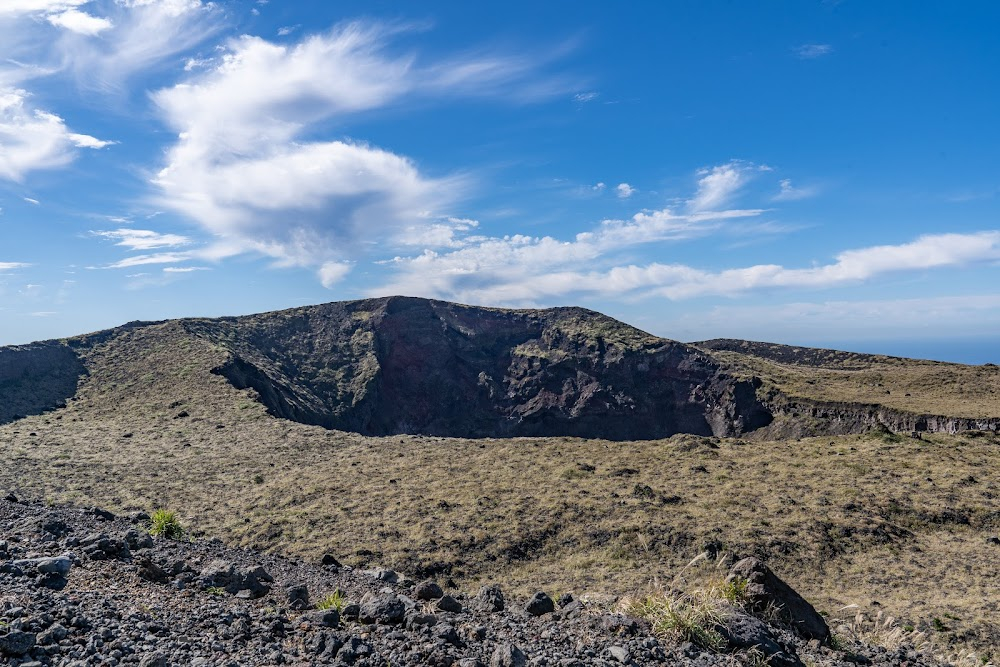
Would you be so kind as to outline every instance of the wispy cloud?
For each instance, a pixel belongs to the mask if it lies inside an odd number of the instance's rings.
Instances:
[[[842,252],[830,264],[801,268],[774,265],[756,265],[713,272],[688,265],[659,263],[618,265],[604,270],[582,271],[578,268],[613,261],[614,250],[651,241],[678,240],[706,233],[720,219],[709,216],[692,218],[661,211],[628,221],[606,222],[597,232],[578,235],[574,241],[518,236],[489,240],[444,254],[428,251],[419,256],[393,260],[398,276],[370,293],[375,294],[402,293],[481,303],[530,304],[575,295],[628,297],[658,296],[673,300],[709,295],[735,296],[750,291],[780,288],[824,289],[847,284],[860,284],[890,273],[963,267],[1000,260],[1000,231],[960,234],[927,235],[907,243],[864,248]],[[753,211],[732,211],[731,217],[752,216]]]
[[[833,48],[830,44],[812,43],[807,43],[795,47],[793,50],[796,56],[801,59],[813,59],[822,57],[828,55],[833,52]]]
[[[0,262],[0,273],[8,272],[29,267],[30,264],[18,262]]]
[[[705,211],[717,209],[728,204],[760,168],[753,164],[737,160],[733,160],[725,164],[699,170],[698,175],[697,191],[693,198],[687,201],[688,208],[693,211]]]
[[[91,268],[100,268],[117,269],[160,264],[173,264],[186,262],[194,258],[191,253],[183,252],[174,252],[170,253],[158,253],[139,255],[133,256],[108,265],[104,267],[88,267]]]
[[[779,183],[780,190],[773,198],[774,201],[793,201],[811,198],[819,193],[819,188],[815,186],[807,186],[797,187],[793,185],[791,179],[782,179]]]
[[[636,191],[635,189],[627,183],[620,183],[616,188],[616,193],[619,198],[624,199],[630,198]]]
[[[180,247],[191,243],[191,238],[175,234],[164,234],[153,231],[127,228],[121,228],[116,230],[102,231],[95,231],[89,232],[95,236],[115,241],[115,245],[122,246],[135,251],[145,251],[162,248]]]

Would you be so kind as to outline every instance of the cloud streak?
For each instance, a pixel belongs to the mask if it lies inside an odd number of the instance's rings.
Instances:
[[[115,245],[122,246],[134,251],[146,251],[161,248],[167,248],[183,246],[191,243],[191,239],[182,235],[172,234],[162,234],[154,231],[125,228],[115,230],[105,231],[91,231],[92,235],[114,241]]]
[[[444,254],[429,251],[418,257],[395,259],[398,275],[393,281],[374,290],[371,294],[404,293],[470,302],[524,304],[575,295],[648,297],[657,295],[674,301],[704,296],[731,296],[767,289],[825,289],[847,284],[863,283],[891,273],[962,267],[1000,260],[1000,230],[976,233],[926,235],[908,243],[870,247],[841,252],[828,264],[806,268],[791,268],[779,265],[757,265],[720,271],[707,271],[683,264],[652,263],[644,265],[621,265],[605,270],[579,271],[576,267],[606,260],[609,252],[633,243],[682,238],[705,229],[690,218],[667,215],[665,219],[651,226],[635,223],[605,224],[599,233],[579,236],[575,242],[560,242],[550,238],[511,237],[489,240],[475,246]]]

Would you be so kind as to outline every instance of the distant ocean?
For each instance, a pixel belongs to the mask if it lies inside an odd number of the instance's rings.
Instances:
[[[868,353],[978,365],[986,363],[994,363],[1000,365],[1000,333],[996,337],[985,339],[916,341],[857,341],[839,342],[835,341],[812,344],[810,346],[864,353]]]

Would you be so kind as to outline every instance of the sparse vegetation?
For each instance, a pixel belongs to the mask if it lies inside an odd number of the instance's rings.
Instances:
[[[631,615],[647,620],[651,625],[654,633],[676,643],[688,641],[708,650],[722,651],[728,643],[716,628],[724,620],[718,608],[718,600],[702,593],[688,594],[681,594],[670,591],[659,590],[634,599],[626,599],[622,606],[622,610]]]
[[[168,539],[181,539],[184,535],[185,531],[180,521],[175,512],[161,508],[154,511],[151,517],[149,532],[151,535],[161,537]]]
[[[317,609],[324,610],[335,610],[338,612],[342,612],[347,603],[347,597],[338,589],[325,597],[317,603]]]

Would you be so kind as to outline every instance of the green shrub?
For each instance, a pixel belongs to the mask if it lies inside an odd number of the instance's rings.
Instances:
[[[151,522],[149,531],[151,535],[163,537],[167,539],[181,539],[185,532],[175,512],[161,508],[154,511],[151,518]]]
[[[332,609],[338,612],[342,612],[347,603],[347,598],[339,589],[327,596],[317,604],[317,609],[324,610],[328,610]]]
[[[735,577],[730,581],[725,581],[718,586],[719,596],[735,606],[744,607],[748,600],[748,596],[747,591],[749,583],[745,578],[739,577]]]

